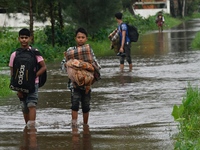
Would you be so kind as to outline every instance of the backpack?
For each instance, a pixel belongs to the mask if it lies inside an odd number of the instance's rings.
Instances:
[[[41,75],[39,77],[39,87],[41,87],[46,83],[47,77],[47,71],[45,69],[45,72]],[[38,71],[41,67],[38,62],[37,69]]]
[[[136,27],[132,25],[126,24],[128,29],[128,36],[131,42],[137,42],[139,37],[139,35],[138,31]],[[120,25],[120,27],[121,27],[121,26]]]
[[[43,74],[39,76],[39,85],[37,86],[41,87],[46,83],[47,77],[47,72],[46,69],[44,73],[43,71]],[[42,56],[40,52],[35,50],[34,48],[30,49],[34,52],[35,56]],[[38,64],[37,62],[36,71],[37,72],[41,67],[39,63]]]
[[[35,91],[35,84],[36,72],[39,68],[39,64],[37,62],[36,55],[40,55],[41,54],[33,49],[32,49],[28,51],[25,49],[20,48],[16,50],[16,55],[13,62],[13,74],[11,78],[10,85],[10,89],[16,91],[20,91],[24,93],[31,93]],[[46,80],[45,81],[46,83]],[[43,84],[44,86],[44,83]]]

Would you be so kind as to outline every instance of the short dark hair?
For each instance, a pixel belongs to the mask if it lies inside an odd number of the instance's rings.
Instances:
[[[81,27],[77,29],[75,33],[75,37],[78,33],[79,32],[80,32],[86,35],[87,38],[88,34],[86,30],[83,28]]]
[[[115,17],[118,19],[122,19],[123,14],[120,12],[119,12],[115,14]]]
[[[30,36],[30,30],[26,28],[24,28],[19,31],[19,36],[24,35],[31,37]]]

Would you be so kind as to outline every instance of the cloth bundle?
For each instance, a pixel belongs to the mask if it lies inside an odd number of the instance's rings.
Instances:
[[[89,91],[92,84],[94,80],[94,67],[90,63],[82,61],[83,60],[71,59],[68,61],[67,61],[66,65],[67,69],[68,77],[79,86],[85,86],[86,93],[88,93],[88,91]]]
[[[89,44],[86,44],[81,46],[75,47],[70,47],[65,53],[64,51],[65,59],[65,65],[68,76],[72,81],[72,82],[77,83],[73,85],[76,86],[84,86],[87,92],[89,91],[92,84],[96,81],[100,80],[101,78],[100,71],[99,73],[100,68],[96,61],[95,60],[94,55]]]
[[[89,44],[85,44],[85,45],[77,47],[71,47],[64,53],[66,60],[67,61],[71,59],[77,59],[85,61],[91,63],[94,61],[92,56],[91,52],[90,48],[91,49]]]
[[[119,51],[120,46],[119,37],[119,32],[117,28],[109,34],[108,38],[110,39],[111,43],[111,49],[113,49],[115,53],[118,53]]]

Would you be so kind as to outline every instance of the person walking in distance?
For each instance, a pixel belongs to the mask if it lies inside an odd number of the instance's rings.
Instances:
[[[124,69],[124,62],[126,58],[127,63],[128,61],[129,67],[129,71],[132,71],[132,67],[131,52],[131,44],[130,40],[128,36],[128,30],[127,26],[123,21],[122,19],[123,15],[121,12],[119,12],[115,14],[115,18],[118,24],[118,28],[120,39],[120,47],[119,51],[118,56],[120,56],[120,70],[123,71]]]

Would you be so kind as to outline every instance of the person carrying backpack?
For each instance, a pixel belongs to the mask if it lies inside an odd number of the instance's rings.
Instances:
[[[132,71],[132,67],[131,52],[131,42],[129,37],[128,36],[128,31],[127,24],[123,23],[122,16],[124,15],[120,12],[119,12],[115,14],[115,17],[118,24],[118,28],[120,39],[120,47],[119,51],[118,56],[120,56],[120,70],[123,71],[124,69],[124,64],[125,58],[129,65],[129,71]]]
[[[32,48],[29,44],[29,43],[31,39],[29,30],[25,28],[24,28],[19,31],[19,35],[18,39],[21,47],[19,48],[10,55],[10,59],[9,63],[11,79],[10,88],[15,91],[17,91],[17,95],[20,100],[25,123],[28,125],[29,124],[34,126],[35,125],[36,113],[36,106],[38,102],[38,96],[39,78],[45,71],[46,73],[46,66],[43,58],[40,54],[38,50]],[[37,69],[37,65],[41,65],[39,69]]]
[[[159,32],[162,32],[163,31],[163,27],[165,20],[163,15],[161,14],[163,13],[159,13],[157,16],[156,21],[155,21],[158,27]]]

